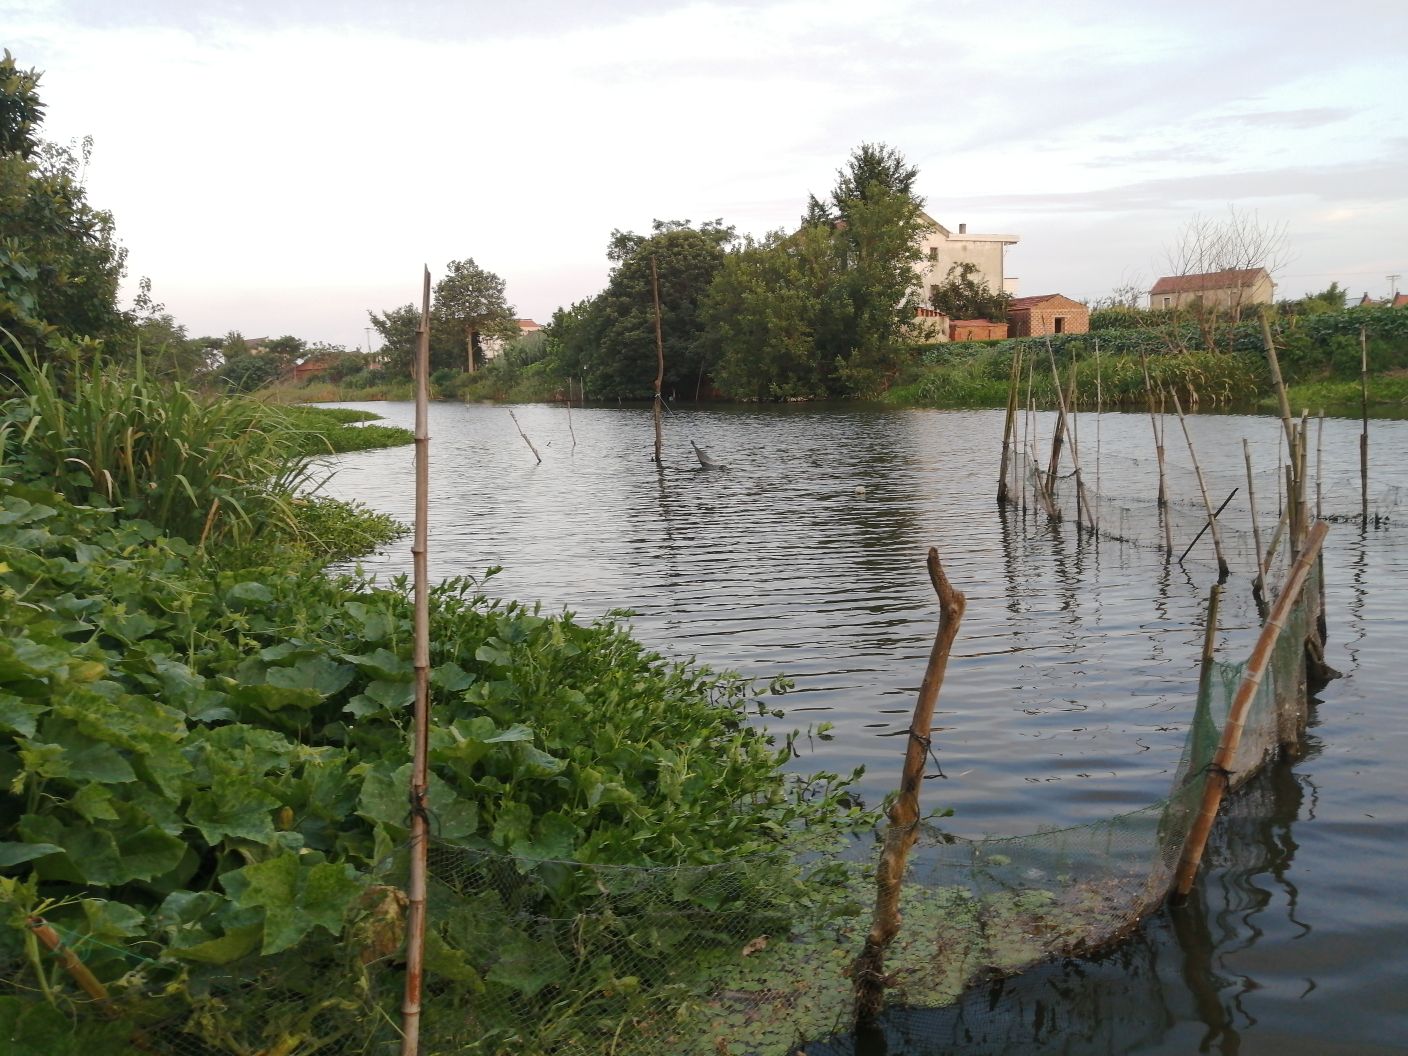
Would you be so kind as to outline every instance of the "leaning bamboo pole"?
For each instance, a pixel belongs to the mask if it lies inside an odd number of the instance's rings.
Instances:
[[[1260,319],[1264,349],[1272,376],[1273,385],[1277,394],[1281,418],[1289,450],[1294,458],[1295,440],[1290,408],[1287,392],[1282,375],[1267,312],[1264,307],[1260,312]]]
[[[934,712],[953,644],[966,606],[966,595],[953,589],[942,568],[937,549],[930,548],[927,559],[928,574],[940,601],[940,620],[911,722],[899,792],[888,812],[889,822],[876,872],[877,892],[874,919],[864,947],[852,966],[856,1019],[861,1022],[872,1021],[882,1009],[886,979],[884,967],[885,951],[900,929],[899,900],[909,852],[917,838],[920,818],[919,795],[927,759],[930,754]]]
[[[567,403],[567,418],[572,444],[572,449],[575,450],[576,442],[572,419],[573,387],[573,379],[569,376],[568,381],[569,389]]]
[[[662,390],[664,370],[664,359],[661,311],[656,256],[651,255],[651,271],[655,334],[657,351],[657,374],[654,387],[653,419],[654,429],[654,461],[658,466],[662,464]]]
[[[1172,897],[1177,900],[1185,899],[1195,878],[1222,799],[1230,786],[1231,776],[1230,767],[1235,758],[1250,709],[1273,655],[1277,642],[1303,589],[1311,567],[1328,531],[1328,525],[1318,521],[1307,537],[1306,547],[1293,567],[1270,616],[1261,631],[1233,700],[1217,751],[1208,769],[1208,776],[1199,810],[1185,844],[1176,875]]]
[[[1147,362],[1147,354],[1141,350],[1140,355],[1142,372],[1146,391],[1146,397],[1155,444],[1158,470],[1158,494],[1157,502],[1160,508],[1166,505],[1167,499],[1165,476],[1164,449],[1155,410],[1154,392],[1151,383]],[[1168,548],[1171,552],[1171,543]]]
[[[1368,459],[1369,455],[1367,377],[1367,335],[1365,326],[1361,326],[1360,333],[1361,355],[1361,405],[1362,427],[1359,445],[1360,457],[1361,499],[1361,521],[1367,528],[1368,522]]]
[[[1001,463],[997,496],[999,504],[1007,504],[1009,497],[1009,458],[1010,448],[1015,432],[1015,422],[1019,392],[1022,351],[1021,346],[1017,346],[1013,352],[1011,368],[1009,374],[1009,388],[1001,455]]]
[[[1212,506],[1198,458],[1186,424],[1186,420],[1176,393],[1172,391],[1170,393],[1183,431],[1208,516],[1211,535],[1213,542],[1219,573],[1219,581],[1225,580],[1230,574],[1230,569],[1225,559],[1221,541],[1221,535],[1217,520],[1217,513]]]
[[[509,409],[509,413],[519,434],[534,455],[539,465],[542,461],[541,456],[536,448],[526,434],[519,423],[513,410]]]
[[[424,269],[422,311],[417,333],[415,384],[415,518],[413,546],[413,647],[414,693],[412,769],[409,793],[410,827],[405,989],[402,1004],[402,1056],[418,1056],[425,943],[429,829],[428,778],[429,671],[428,507],[429,473],[428,394],[430,320],[430,272]]]
[[[1208,606],[1204,640],[1200,665],[1199,700],[1205,699],[1210,687],[1217,632],[1221,585],[1213,584],[1209,591]]]

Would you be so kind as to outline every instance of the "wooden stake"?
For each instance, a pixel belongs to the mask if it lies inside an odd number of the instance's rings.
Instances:
[[[413,548],[413,644],[414,696],[412,769],[410,787],[410,830],[405,986],[402,1007],[402,1056],[418,1056],[426,924],[429,822],[428,781],[429,684],[428,529],[429,455],[428,414],[430,272],[424,269],[421,319],[417,331],[415,414],[415,519]]]
[[[1274,341],[1272,335],[1267,311],[1263,308],[1260,312],[1260,319],[1264,348],[1272,376],[1273,384],[1277,393],[1285,435],[1291,456],[1294,461],[1295,441],[1288,396],[1280,369]]]
[[[1009,390],[1002,445],[998,493],[998,504],[1005,504],[1008,500],[1009,455],[1011,442],[1014,437],[1022,354],[1022,346],[1018,345],[1014,348],[1009,376]]]
[[[1367,527],[1368,523],[1368,457],[1369,453],[1367,383],[1367,341],[1366,328],[1361,326],[1360,334],[1361,354],[1361,403],[1362,425],[1360,441],[1361,511],[1361,522]]]
[[[1209,590],[1208,608],[1203,648],[1200,667],[1200,680],[1199,697],[1200,701],[1206,699],[1209,688],[1215,649],[1221,588],[1221,584],[1213,584]]]
[[[662,465],[662,391],[664,367],[662,324],[658,277],[655,255],[651,255],[651,271],[656,343],[657,347],[657,376],[655,380],[653,413],[654,435],[654,462],[658,465]]]
[[[575,431],[573,427],[571,411],[573,399],[573,379],[569,376],[569,390],[567,404],[567,417],[572,443],[572,449],[575,450],[576,443],[575,436]]]
[[[1317,437],[1316,462],[1316,520],[1323,520],[1323,497],[1322,476],[1323,442],[1324,412],[1322,408],[1318,416]]]
[[[889,811],[883,850],[877,868],[877,893],[874,919],[863,950],[852,965],[856,1020],[860,1022],[872,1022],[882,1008],[886,982],[884,960],[886,949],[900,929],[899,900],[909,852],[917,838],[920,818],[919,793],[930,748],[934,712],[953,643],[966,607],[966,595],[954,590],[943,571],[936,548],[929,549],[927,561],[928,574],[940,600],[940,620],[911,722],[899,792]]]
[[[522,429],[512,409],[509,409],[508,413],[513,421],[519,434],[534,455],[539,465],[542,460],[540,454]]]
[[[1101,443],[1101,428],[1103,409],[1103,395],[1099,338],[1095,337],[1093,341],[1097,378],[1096,435],[1096,482],[1097,503],[1102,495],[1101,476],[1102,448]],[[1095,526],[1098,532],[1099,520],[1098,516],[1099,510],[1097,506]]]
[[[1267,603],[1266,597],[1262,546],[1253,481],[1253,472],[1248,443],[1245,436],[1242,441],[1246,466],[1249,495],[1250,512],[1257,565],[1253,594],[1259,613],[1264,620],[1266,616]]]
[[[1208,777],[1199,811],[1185,844],[1175,880],[1173,898],[1178,901],[1186,897],[1195,878],[1222,799],[1230,785],[1232,776],[1229,768],[1234,760],[1251,706],[1274,652],[1277,641],[1303,589],[1311,566],[1327,534],[1328,526],[1319,521],[1310,532],[1305,550],[1294,566],[1268,620],[1261,631],[1233,700],[1217,751],[1209,768]]]
[[[1176,392],[1170,391],[1185,438],[1208,516],[1219,573],[1219,581],[1225,581],[1230,571],[1223,554],[1216,512],[1211,505],[1204,479],[1193,443],[1187,429],[1186,420],[1177,396]]]

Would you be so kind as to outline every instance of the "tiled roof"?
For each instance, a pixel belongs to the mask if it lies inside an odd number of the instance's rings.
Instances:
[[[1201,292],[1222,289],[1251,287],[1266,273],[1264,268],[1249,269],[1229,269],[1208,273],[1160,277],[1150,291],[1151,295]]]

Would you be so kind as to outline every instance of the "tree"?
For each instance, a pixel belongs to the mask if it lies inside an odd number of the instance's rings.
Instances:
[[[984,278],[976,277],[980,270],[974,262],[961,262],[951,266],[944,282],[931,293],[930,305],[951,319],[987,319],[1000,322],[1006,318],[1012,297],[1005,292],[992,290]]]
[[[435,285],[433,311],[436,322],[452,327],[462,336],[467,371],[472,373],[483,359],[482,338],[495,336],[507,338],[517,335],[514,310],[505,300],[505,282],[497,275],[481,268],[471,259],[449,262],[446,275]]]
[[[67,350],[86,339],[94,344],[130,334],[132,319],[118,308],[117,291],[125,266],[125,251],[116,242],[112,215],[89,205],[80,174],[91,153],[91,140],[85,140],[77,150],[44,142],[37,137],[44,109],[38,97],[39,72],[19,69],[8,50],[0,62],[0,218],[0,325],[33,349]]]
[[[651,237],[614,230],[607,257],[617,262],[606,288],[572,324],[562,339],[577,350],[589,390],[595,395],[640,398],[652,396],[656,368],[655,320],[651,273],[652,257],[658,274],[665,364],[664,392],[694,394],[702,378],[699,306],[724,260],[725,247],[735,239],[735,230],[718,219],[693,228],[688,221],[655,221]]]
[[[416,333],[420,323],[421,311],[416,305],[408,304],[379,313],[368,311],[369,322],[382,341],[376,353],[383,357],[390,375],[408,378],[412,376],[417,337]],[[455,331],[432,320],[430,339],[430,365],[432,371],[463,368],[465,360],[465,352],[459,336]]]
[[[924,201],[913,192],[919,173],[918,168],[910,165],[899,151],[882,143],[863,143],[853,150],[846,165],[837,171],[837,180],[828,199],[823,201],[810,194],[807,209],[802,220],[803,226],[849,220],[854,203],[867,202],[879,196],[897,196],[911,200],[916,209],[922,209]]]

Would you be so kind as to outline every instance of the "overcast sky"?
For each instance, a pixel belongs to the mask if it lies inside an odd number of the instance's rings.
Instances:
[[[448,260],[469,257],[503,277],[519,314],[545,323],[554,309],[598,292],[609,269],[604,253],[612,228],[647,231],[653,218],[727,221],[752,234],[796,223],[809,191],[823,196],[852,148],[864,141],[889,143],[917,165],[928,212],[948,227],[1019,235],[1007,265],[1024,294],[1058,292],[1083,299],[1158,277],[1182,223],[1236,206],[1288,231],[1290,260],[1277,276],[1283,297],[1341,282],[1355,293],[1387,294],[1392,273],[1408,273],[1408,12],[1401,0],[1310,5],[1292,2],[963,2],[959,0],[816,0],[749,3],[546,0],[201,2],[197,0],[0,0],[0,40],[23,66],[42,69],[48,139],[95,138],[89,198],[114,213],[129,256],[129,288],[147,274],[157,297],[195,334],[293,335],[361,346],[367,313],[413,300],[422,261],[438,276]]]

